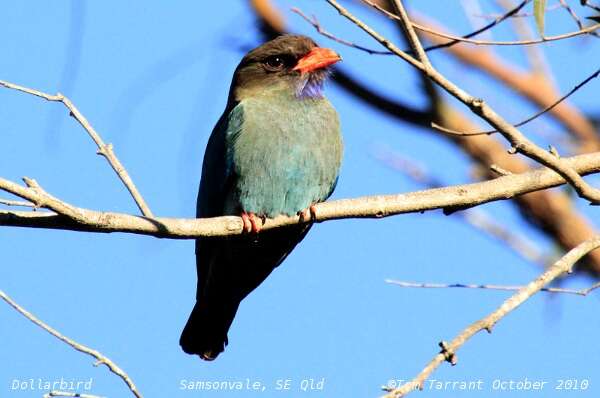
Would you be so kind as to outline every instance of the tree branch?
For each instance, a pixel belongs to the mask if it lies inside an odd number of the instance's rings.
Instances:
[[[148,217],[153,217],[152,213],[145,201],[137,189],[133,181],[124,167],[116,156],[112,144],[105,144],[100,136],[88,121],[68,98],[60,93],[53,95],[36,90],[0,80],[0,87],[16,90],[25,93],[53,102],[60,102],[68,109],[70,113],[85,130],[95,143],[99,149],[97,153],[105,158],[121,180],[130,193],[142,213]]]
[[[133,382],[126,372],[125,372],[111,360],[96,350],[92,349],[77,342],[63,335],[59,332],[43,322],[19,305],[1,290],[0,291],[0,298],[13,308],[32,322],[55,337],[78,351],[91,356],[96,359],[94,366],[102,365],[106,365],[109,370],[123,380],[135,397],[142,398],[142,396]]]
[[[569,97],[592,80],[596,78],[600,75],[600,68],[594,72],[576,85],[568,92],[551,104],[527,118],[513,125],[515,127],[520,127],[530,122],[551,110]],[[432,122],[432,128],[446,134],[461,136],[465,137],[466,136],[487,135],[497,133],[499,130],[492,130],[473,132],[462,132],[449,129]]]
[[[123,232],[177,239],[190,239],[199,237],[224,236],[241,234],[243,227],[242,218],[235,216],[228,216],[200,219],[183,219],[158,217],[150,218],[119,213],[103,212],[75,207],[54,197],[43,190],[34,180],[26,179],[29,187],[24,187],[0,177],[0,189],[30,201],[43,208],[49,209],[55,213],[0,210],[0,225],[22,227],[58,229],[93,232]],[[564,178],[547,168],[541,168],[536,170],[503,176],[483,182],[420,191],[394,195],[372,196],[326,202],[315,205],[316,215],[314,221],[319,222],[336,219],[353,218],[380,218],[399,214],[421,212],[437,209],[444,209],[454,211],[475,206],[493,201],[508,199],[527,193],[564,184]],[[562,159],[566,165],[582,175],[600,172],[600,152]],[[300,221],[298,217],[281,216],[273,219],[266,219],[263,230],[296,224]]]
[[[498,57],[486,49],[463,46],[454,46],[448,49],[448,53],[464,64],[475,68],[506,85],[515,93],[523,97],[541,109],[549,106],[559,99],[559,95],[553,85],[552,79],[534,72],[525,72],[512,65],[507,64],[505,60]],[[551,109],[549,114],[565,127],[567,131],[579,140],[582,152],[591,152],[597,150],[600,146],[596,129],[590,121],[577,109],[564,100],[557,106]],[[429,34],[424,34],[428,40],[434,43],[444,43],[443,39]],[[433,26],[434,22],[428,22],[427,26]]]
[[[385,282],[403,288],[431,288],[436,289],[443,288],[456,288],[479,289],[489,290],[510,291],[517,291],[522,289],[526,286],[497,285],[489,284],[469,284],[457,283],[451,284],[429,283],[419,283],[409,282],[391,279],[386,279]],[[543,288],[539,290],[543,292],[569,294],[582,296],[586,296],[596,289],[600,288],[600,282],[598,282],[587,288],[577,290],[561,288]]]
[[[504,14],[497,17],[490,23],[468,34],[464,35],[459,38],[440,44],[430,46],[423,48],[426,52],[448,47],[450,47],[462,41],[461,39],[468,39],[478,35],[492,28],[507,19],[517,14],[530,0],[523,0],[520,4],[508,11]],[[389,18],[399,20],[398,16],[376,3],[370,0],[361,0],[362,2],[387,16]],[[392,54],[391,52],[387,52],[387,54]]]
[[[299,16],[314,27],[320,35],[324,36],[331,40],[344,45],[350,47],[363,51],[371,55],[394,55],[390,51],[384,50],[375,50],[349,41],[338,37],[324,29],[315,16],[310,17],[303,12],[298,7],[292,7],[291,11]]]
[[[527,45],[533,45],[575,37],[580,35],[592,33],[600,28],[600,24],[596,24],[588,27],[583,27],[579,30],[554,36],[546,36],[539,39],[507,41],[491,41],[472,39],[470,38],[496,25],[511,16],[524,6],[528,2],[523,2],[516,8],[511,10],[506,14],[499,18],[495,21],[472,33],[461,37],[441,32],[415,22],[411,22],[412,26],[417,29],[435,36],[450,40],[449,42],[431,47],[425,48],[424,51],[429,51],[433,49],[448,47],[461,42],[477,45],[498,45],[502,46]],[[390,18],[401,21],[401,17],[390,12],[369,0],[361,0],[361,1],[383,13]]]
[[[5,199],[0,199],[0,205],[9,206],[22,207],[26,207],[35,208],[37,207],[33,204],[29,202],[23,201],[17,201]]]
[[[85,398],[107,398],[95,395],[79,393],[70,392],[62,391],[50,391],[50,392],[43,395],[43,398],[60,397],[64,397]]]
[[[385,398],[395,398],[402,397],[413,391],[416,387],[423,389],[424,383],[432,372],[441,364],[446,361],[454,365],[457,361],[456,352],[464,344],[475,334],[483,330],[490,332],[495,324],[548,284],[561,275],[572,270],[576,262],[589,252],[600,247],[600,237],[597,236],[582,243],[570,251],[538,277],[502,303],[498,308],[487,316],[475,322],[462,331],[449,343],[442,341],[440,345],[442,351],[433,358],[415,378],[396,389],[390,389]]]
[[[423,25],[412,22],[413,27],[421,31],[440,37],[454,41],[468,43],[476,45],[514,46],[517,45],[533,45],[572,38],[580,35],[592,33],[600,28],[600,24],[595,24],[580,30],[566,33],[554,36],[546,36],[539,39],[507,41],[493,41],[479,40],[460,37],[440,32]]]

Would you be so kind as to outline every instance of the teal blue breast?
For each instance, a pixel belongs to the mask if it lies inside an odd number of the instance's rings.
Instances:
[[[342,143],[337,113],[326,98],[314,98],[300,99],[286,95],[275,96],[271,95],[245,99],[235,108],[241,121],[239,128],[227,133],[228,164],[234,177],[232,193],[241,210],[271,217],[283,214],[292,215],[316,202],[324,201],[333,191],[338,177],[342,154]]]

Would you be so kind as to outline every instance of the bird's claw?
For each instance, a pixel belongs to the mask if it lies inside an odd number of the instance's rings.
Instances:
[[[317,220],[316,219],[316,208],[314,204],[313,204],[308,207],[308,208],[298,211],[299,220],[301,223],[305,223],[313,221]]]
[[[215,360],[218,354],[219,353],[215,354],[210,350],[199,354],[197,355],[202,359],[206,361],[211,361]]]
[[[241,216],[243,223],[243,231],[247,233],[251,233],[258,234],[262,228],[262,224],[264,224],[265,220],[263,217],[258,217],[255,213],[251,212],[250,213],[242,212]],[[260,219],[260,224],[258,223]]]

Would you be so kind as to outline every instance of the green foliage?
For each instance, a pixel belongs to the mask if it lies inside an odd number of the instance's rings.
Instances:
[[[534,0],[534,14],[537,28],[541,36],[544,36],[544,32],[545,14],[547,0]]]

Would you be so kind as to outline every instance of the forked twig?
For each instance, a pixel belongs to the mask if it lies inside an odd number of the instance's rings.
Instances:
[[[95,143],[99,149],[97,153],[105,158],[128,190],[142,213],[147,217],[153,217],[152,212],[139,192],[130,176],[115,154],[112,144],[105,144],[101,137],[89,122],[69,99],[61,93],[54,95],[49,94],[33,89],[0,80],[0,86],[32,95],[53,102],[60,102],[68,109],[70,113],[85,130]]]
[[[402,397],[413,391],[416,386],[421,389],[431,373],[446,360],[454,365],[457,361],[456,352],[475,334],[483,330],[490,332],[496,323],[559,276],[571,270],[577,261],[590,252],[600,246],[600,237],[597,236],[582,243],[570,251],[538,277],[502,303],[498,308],[485,317],[473,323],[462,331],[450,342],[443,341],[439,344],[442,348],[441,352],[434,357],[416,377],[398,388],[392,389],[386,389],[389,393],[384,397],[389,398]]]
[[[443,288],[456,288],[479,289],[489,290],[510,291],[517,291],[522,290],[526,286],[508,285],[482,284],[471,284],[455,283],[451,284],[429,283],[421,283],[409,282],[391,279],[385,279],[386,283],[405,288],[432,288],[436,289]],[[570,294],[574,295],[585,296],[589,295],[593,291],[600,288],[600,282],[598,282],[587,288],[576,290],[574,289],[558,288],[553,287],[540,289],[541,292]]]
[[[1,290],[0,291],[0,298],[29,320],[41,328],[55,337],[78,351],[91,356],[96,359],[94,366],[97,366],[102,364],[107,366],[108,369],[123,380],[135,397],[142,398],[142,396],[129,376],[118,366],[108,358],[96,350],[92,349],[77,342],[67,337],[43,322],[18,304]]]
[[[600,68],[599,68],[575,86],[567,93],[545,108],[537,112],[531,116],[513,125],[515,127],[520,127],[530,122],[546,113],[567,99],[577,91],[583,87],[592,80],[600,76]],[[458,136],[468,136],[487,135],[500,132],[497,130],[491,130],[475,132],[462,132],[449,129],[432,122],[431,127],[446,134]]]

